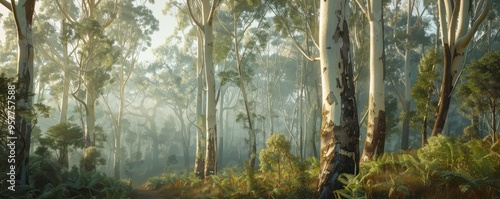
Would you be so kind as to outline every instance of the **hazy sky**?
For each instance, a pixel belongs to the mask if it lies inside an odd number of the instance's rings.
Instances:
[[[147,6],[149,6],[155,16],[159,21],[159,31],[155,32],[152,37],[152,48],[156,47],[164,43],[166,37],[171,34],[176,24],[175,20],[170,16],[163,15],[162,10],[165,6],[164,5],[164,1],[158,1],[153,5],[148,3]],[[3,20],[0,20],[0,41],[4,41],[5,37],[3,27]],[[0,5],[0,12],[3,16],[2,18],[9,14],[9,10],[2,5]],[[140,57],[144,60],[152,60],[152,58],[147,56],[153,53],[145,52],[147,53],[143,53],[144,57]]]

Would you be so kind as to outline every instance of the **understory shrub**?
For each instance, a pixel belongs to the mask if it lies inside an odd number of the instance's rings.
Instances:
[[[337,191],[335,195],[350,198],[468,198],[494,198],[500,196],[500,147],[498,142],[492,144],[491,139],[486,138],[482,140],[474,139],[467,142],[461,142],[456,138],[441,135],[429,138],[428,145],[414,152],[405,153],[385,154],[374,161],[367,162],[361,166],[359,175],[342,175],[340,180],[346,184],[345,189]]]
[[[46,147],[38,147],[35,152],[31,157],[30,166],[31,175],[29,180],[33,183],[29,186],[16,186],[16,192],[5,189],[0,190],[0,198],[11,199],[63,199],[96,198],[119,199],[129,198],[130,192],[132,191],[131,187],[127,184],[106,176],[97,171],[84,171],[75,167],[71,168],[70,170],[64,169],[58,164],[56,160]]]

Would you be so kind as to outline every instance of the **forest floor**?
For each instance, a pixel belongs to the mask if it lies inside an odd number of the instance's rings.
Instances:
[[[199,190],[194,190],[182,191],[178,189],[167,188],[167,189],[163,188],[157,191],[151,190],[147,190],[144,186],[140,185],[142,186],[136,186],[133,190],[131,196],[132,199],[174,199],[178,198],[187,199],[200,199],[211,198],[205,194],[201,194]]]
[[[161,193],[161,194],[157,192],[152,190],[148,190],[143,186],[138,186],[133,189],[131,196],[132,199],[158,199],[173,198],[176,196],[163,193]]]

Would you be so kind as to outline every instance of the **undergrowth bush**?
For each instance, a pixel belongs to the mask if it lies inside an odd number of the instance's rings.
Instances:
[[[177,178],[174,180],[169,176],[173,174],[163,174],[162,176],[151,178],[146,186],[159,188],[155,184],[163,187],[158,189],[159,192],[166,191],[181,190],[178,198],[197,198],[201,197],[210,198],[285,198],[289,199],[298,198],[310,198],[313,193],[313,189],[316,185],[313,181],[318,178],[319,170],[319,161],[313,157],[303,162],[290,153],[290,144],[282,134],[273,134],[267,141],[267,148],[260,151],[260,172],[245,164],[244,168],[233,167],[229,168],[225,168],[218,172],[218,175],[212,175],[203,180],[201,180],[192,175],[188,178]]]
[[[459,141],[455,138],[440,135],[429,138],[428,145],[414,152],[407,153],[385,154],[374,161],[367,162],[361,166],[359,175],[342,175],[340,180],[346,184],[345,189],[336,192],[337,197],[356,198],[473,198],[494,198],[500,196],[500,147],[498,142],[492,144],[490,139],[486,138],[482,140],[475,139],[465,143]]]
[[[119,199],[129,198],[129,195],[132,190],[127,184],[106,176],[96,171],[84,171],[75,167],[68,170],[62,168],[48,151],[43,147],[39,147],[31,157],[30,168],[31,174],[30,181],[33,182],[31,186],[17,186],[15,192],[5,189],[0,190],[0,198],[11,199],[63,199],[96,198]]]

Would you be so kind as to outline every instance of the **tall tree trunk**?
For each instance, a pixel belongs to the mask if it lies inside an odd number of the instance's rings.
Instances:
[[[64,18],[61,23],[62,35],[61,34],[62,40],[64,68],[63,87],[62,100],[61,109],[60,122],[67,122],[68,104],[69,93],[70,79],[70,73],[69,68],[70,70],[69,62],[68,45],[67,28],[66,19]]]
[[[377,156],[382,154],[384,150],[386,125],[385,114],[384,82],[385,60],[384,45],[383,14],[382,1],[378,0],[369,0],[368,12],[370,29],[370,74],[369,97],[368,119],[368,123],[366,137],[363,154],[361,157],[361,163],[372,160]]]
[[[69,98],[70,76],[69,56],[68,49],[68,28],[67,21],[63,13],[61,17],[62,18],[61,23],[61,40],[63,59],[63,85],[61,107],[60,119],[59,121],[60,123],[67,122],[68,104]],[[61,165],[66,168],[70,167],[69,166],[69,155],[66,149],[65,153],[60,160]],[[63,0],[63,6],[67,7],[67,2]]]
[[[403,122],[402,126],[401,145],[401,149],[404,150],[408,149],[409,145],[410,121],[409,115],[411,108],[411,100],[410,89],[411,91],[410,79],[409,50],[410,46],[406,45],[404,53],[404,104],[402,104],[403,108]],[[412,16],[412,11],[414,0],[409,0],[407,3],[407,13],[406,34],[409,38],[411,34],[410,30],[411,24],[410,20]],[[405,43],[408,43],[408,39],[405,39]]]
[[[219,119],[220,127],[218,132],[219,136],[218,145],[218,152],[217,156],[218,156],[217,162],[222,164],[224,152],[224,122],[223,118],[224,106],[224,101],[225,89],[221,89],[223,88],[221,87],[219,99],[220,99],[219,106]]]
[[[240,82],[240,90],[241,90],[245,108],[247,119],[247,120],[249,127],[249,165],[251,169],[255,169],[256,149],[256,135],[254,130],[252,117],[250,111],[247,94],[244,81],[241,67],[241,63],[239,63],[238,66],[238,70]]]
[[[85,125],[84,146],[85,150],[87,148],[95,145],[94,141],[95,129],[95,101],[92,94],[93,88],[93,84],[88,84],[88,87],[86,91],[86,107],[85,105],[86,113],[86,117],[85,121],[86,121]]]
[[[349,51],[350,45],[347,19],[345,15],[348,9],[348,0],[325,0],[320,2],[320,22],[319,29],[320,61],[322,85],[322,115],[321,138],[320,173],[317,194],[318,198],[333,198],[333,191],[340,189],[344,186],[338,179],[339,175],[342,173],[356,174],[358,169],[359,153],[358,145],[359,143],[359,130],[356,101],[353,80],[353,69],[351,63]]]
[[[115,179],[120,179],[120,165],[121,147],[121,133],[117,133],[115,136],[114,149],[114,165],[114,175]],[[121,124],[119,124],[116,130],[117,132],[121,132]]]
[[[125,63],[121,63],[120,70],[119,78],[120,78],[119,82],[120,86],[119,97],[119,107],[118,114],[116,120],[116,126],[114,148],[114,176],[116,179],[120,179],[120,167],[121,145],[121,138],[123,122],[123,114],[125,107],[125,92],[126,80],[127,82],[124,72]],[[112,114],[111,111],[110,114]]]
[[[316,142],[317,119],[317,116],[319,116],[319,107],[317,103],[316,104],[316,99],[311,99],[309,94],[308,96],[311,106],[310,109],[309,117],[307,118],[308,128],[309,129],[306,133],[306,145],[305,150],[306,148],[305,155],[307,157],[317,157]],[[319,96],[319,94],[317,98],[321,98]]]
[[[301,65],[300,76],[300,81],[299,88],[300,92],[299,97],[299,108],[298,115],[299,145],[299,156],[301,161],[303,161],[304,157],[304,121],[305,123],[304,116],[304,109],[303,104],[304,98],[303,100],[304,92],[304,69],[307,68],[307,61],[305,57],[302,57],[303,60]]]
[[[85,105],[86,103],[85,109],[86,113],[85,118],[84,142],[84,149],[94,146],[95,146],[95,101],[92,94],[93,90],[93,84],[87,84],[88,86],[86,92],[86,98]],[[96,166],[97,165],[94,165],[84,164],[84,170],[90,171],[91,170],[95,170]],[[84,155],[84,157],[88,156],[87,151],[85,149]]]
[[[446,120],[451,100],[454,84],[459,76],[458,77],[458,72],[461,65],[465,49],[473,37],[479,26],[486,17],[491,6],[491,0],[480,1],[481,4],[475,8],[471,8],[471,0],[455,1],[452,2],[444,0],[439,0],[438,5],[440,28],[443,56],[443,71],[437,115],[432,132],[432,137],[442,133]],[[471,10],[479,11],[478,7],[481,8],[479,16],[469,28],[469,25]]]
[[[198,54],[197,65],[197,90],[196,101],[197,127],[196,132],[197,130],[196,139],[196,151],[194,169],[195,176],[200,178],[204,178],[205,142],[205,136],[203,130],[205,127],[201,126],[204,122],[203,107],[203,79],[204,75],[203,58],[202,53],[203,55],[203,40],[202,31],[198,28],[198,45],[197,50]]]
[[[248,97],[245,84],[244,77],[243,78],[242,60],[240,55],[239,48],[240,41],[238,37],[234,37],[235,57],[237,64],[237,68],[239,79],[239,87],[242,94],[245,109],[246,113],[249,130],[249,165],[251,169],[255,169],[256,149],[256,136],[253,124],[252,116],[250,110],[250,106],[248,101]],[[233,23],[234,25],[233,29],[235,30],[234,35],[238,35],[236,25],[237,27],[237,23]],[[233,18],[233,22],[237,22],[238,20],[236,15],[234,13]]]
[[[149,118],[149,122],[151,126],[151,131],[150,133],[153,144],[152,149],[152,156],[153,160],[158,160],[159,156],[159,143],[157,129],[155,118],[156,118],[155,114]]]
[[[32,98],[35,72],[34,74],[34,41],[32,27],[34,8],[35,10],[35,0],[19,0],[17,3],[13,0],[12,0],[10,5],[7,1],[1,3],[8,9],[13,12],[17,28],[18,42],[18,55],[17,78],[17,87],[12,88],[16,93],[16,105],[14,114],[15,116],[15,132],[17,135],[13,142],[16,144],[16,154],[17,154],[15,167],[16,171],[16,183],[22,185],[29,185],[29,157],[31,138],[32,123],[31,119],[23,115],[22,111],[31,111],[33,102],[33,96]],[[9,134],[14,136],[14,132]],[[14,186],[11,190],[15,190]]]
[[[189,143],[190,139],[187,135],[187,131],[186,126],[183,119],[182,121],[181,117],[180,119],[181,127],[182,139],[182,143],[184,159],[184,167],[185,167],[187,171],[187,169],[189,166]],[[180,115],[182,115],[181,113]]]
[[[203,11],[204,38],[205,77],[206,81],[206,129],[205,127],[206,135],[206,149],[205,164],[204,173],[205,177],[211,175],[215,175],[217,170],[217,139],[216,116],[215,89],[215,82],[213,58],[213,47],[214,43],[213,32],[213,18],[215,13],[215,9],[206,1],[203,5]]]

